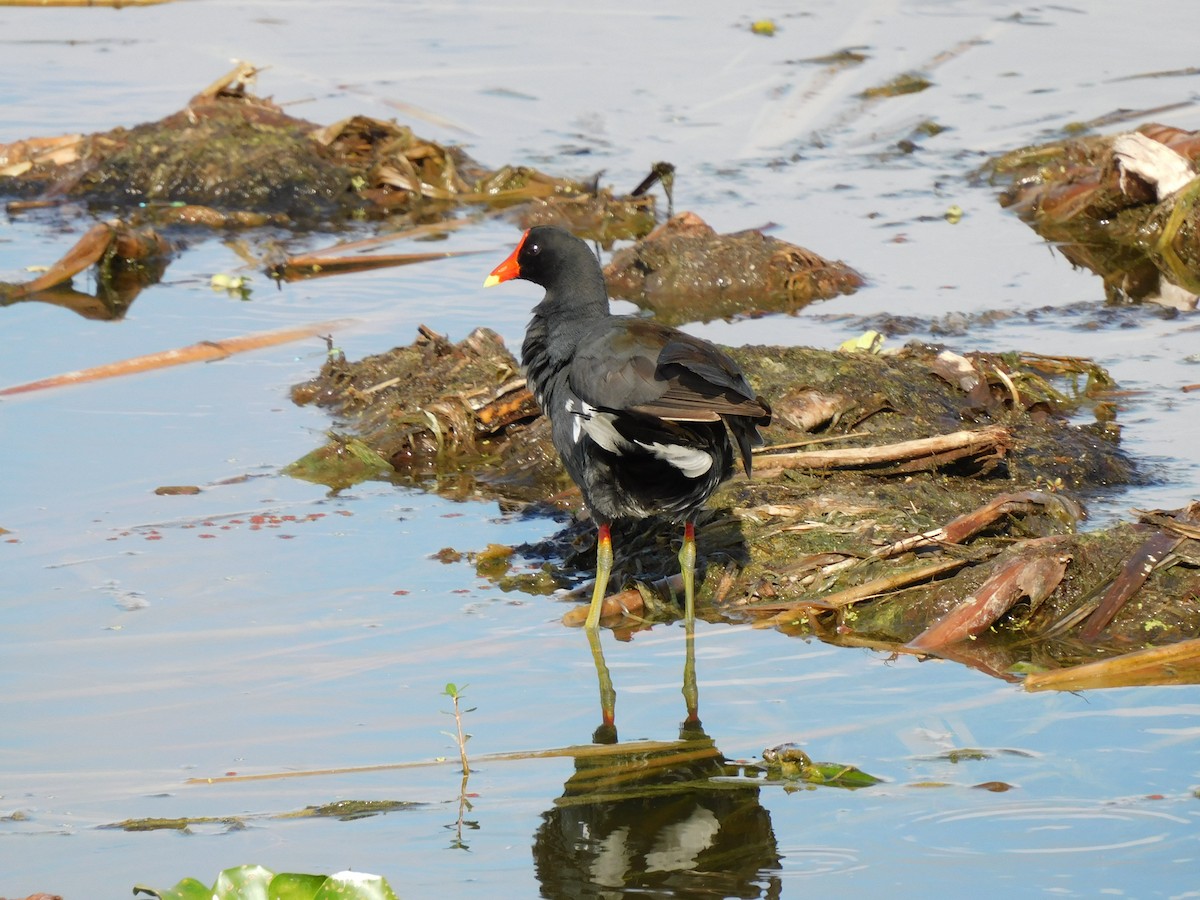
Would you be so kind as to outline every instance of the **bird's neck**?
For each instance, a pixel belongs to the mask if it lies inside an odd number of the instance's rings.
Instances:
[[[532,310],[533,317],[545,323],[545,327],[552,338],[582,331],[597,321],[609,318],[611,314],[606,298],[598,303],[581,304],[577,300],[559,301],[548,292],[546,298]]]
[[[598,321],[611,317],[606,287],[600,270],[593,263],[592,267],[574,272],[558,284],[548,287],[543,300],[533,308],[534,321],[544,333],[550,347],[560,352],[572,352],[580,336]]]
[[[598,302],[591,299],[580,302],[580,295],[564,296],[549,288],[543,301],[534,307],[522,347],[522,366],[539,403],[544,409],[553,399],[552,395],[566,382],[559,382],[559,374],[569,367],[582,339],[592,326],[611,316],[602,284]]]
[[[554,282],[546,287],[546,295],[533,311],[553,319],[603,318],[610,315],[607,288],[602,272],[594,256],[588,252],[584,258],[579,260],[569,259],[564,261]]]

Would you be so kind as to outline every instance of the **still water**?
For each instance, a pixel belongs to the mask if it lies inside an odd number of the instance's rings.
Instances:
[[[578,792],[590,763],[566,757],[503,759],[495,755],[588,744],[600,720],[595,668],[584,634],[560,626],[560,601],[496,592],[464,563],[438,563],[432,553],[540,539],[557,524],[375,481],[336,496],[278,473],[321,441],[328,419],[289,403],[287,389],[320,367],[325,346],[317,341],[6,401],[0,407],[0,582],[0,896],[124,897],[135,882],[163,887],[249,861],[282,871],[381,873],[405,897],[834,896],[1200,896],[1200,693],[1193,686],[1036,696],[949,663],[900,661],[740,627],[698,624],[696,658],[707,758],[748,759],[783,741],[799,741],[814,758],[855,765],[885,781],[864,791],[798,790],[728,778],[649,802]],[[938,339],[953,347],[1093,355],[1135,394],[1121,410],[1125,446],[1157,476],[1151,484],[1090,500],[1094,523],[1127,517],[1129,507],[1177,507],[1200,495],[1198,396],[1178,389],[1199,379],[1195,314],[1105,306],[1098,278],[1070,267],[970,177],[988,154],[1052,138],[1066,125],[1123,110],[1173,109],[1128,118],[1200,128],[1192,35],[1200,32],[1200,5],[1168,3],[1028,7],[999,2],[764,3],[744,10],[717,3],[526,4],[187,0],[138,10],[0,8],[0,141],[134,124],[167,115],[241,58],[266,68],[257,89],[317,123],[362,114],[398,118],[429,138],[460,143],[486,164],[522,163],[631,188],[655,159],[678,166],[676,202],[725,232],[777,222],[775,235],[852,264],[871,279],[867,289],[787,317],[693,326],[694,333],[729,343],[799,343],[830,348],[888,315],[906,317],[906,339]],[[455,233],[442,248],[488,252],[421,266],[275,287],[255,272],[248,302],[210,290],[209,277],[243,265],[218,236],[199,235],[119,322],[90,321],[46,303],[0,309],[0,385],[211,339],[332,319],[354,320],[334,337],[352,359],[410,341],[421,322],[457,340],[482,323],[518,343],[536,288],[483,295],[478,285],[518,236],[511,224],[495,221]],[[603,634],[621,741],[678,739],[685,644],[681,628],[659,627],[622,644]],[[64,253],[92,220],[63,212],[7,218],[0,227],[0,279],[18,280]],[[456,765],[371,768],[456,757],[445,683],[464,685],[474,770],[465,809]],[[338,800],[399,801],[394,812],[347,821],[285,815]],[[905,71],[927,72],[933,88],[871,104],[858,94]],[[187,833],[104,828],[130,818],[205,817]],[[250,234],[252,246],[321,247],[335,236]],[[862,47],[867,62],[835,73],[805,59]],[[947,129],[904,154],[896,146],[931,119]],[[198,496],[155,496],[165,484],[201,485]],[[751,19],[775,18],[775,38],[751,35]],[[210,782],[229,773],[296,777]],[[955,203],[966,215],[954,226],[941,215]]]

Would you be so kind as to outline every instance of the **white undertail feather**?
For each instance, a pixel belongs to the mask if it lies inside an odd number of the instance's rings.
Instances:
[[[678,469],[688,478],[697,478],[703,475],[711,469],[713,461],[709,453],[701,449],[679,445],[636,441],[638,445],[643,447],[659,458]]]
[[[583,431],[598,445],[609,452],[620,455],[632,449],[632,445],[618,432],[614,424],[615,417],[612,413],[596,412],[588,416],[581,416],[579,420],[582,424]]]
[[[622,455],[634,449],[635,445],[645,450],[676,468],[687,478],[700,478],[711,469],[713,462],[711,455],[705,450],[681,445],[657,442],[630,441],[620,434],[615,425],[615,414],[600,411],[581,399],[571,398],[565,402],[565,409],[572,417],[572,441],[578,443],[585,434],[604,450],[617,455]]]
[[[615,414],[600,411],[585,401],[575,398],[569,398],[565,405],[566,411],[574,416],[572,423],[572,440],[577,444],[585,433],[599,446],[609,452],[620,455],[633,447],[617,430],[614,424]]]

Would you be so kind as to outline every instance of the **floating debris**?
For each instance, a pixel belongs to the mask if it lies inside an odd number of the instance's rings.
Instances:
[[[1195,204],[1200,192],[1200,134],[1150,122],[1133,131],[1107,136],[1082,136],[1013,151],[993,160],[986,169],[994,180],[1009,183],[1000,200],[1055,246],[1072,264],[1086,267],[1103,277],[1107,298],[1116,301],[1150,301],[1176,309],[1194,310],[1200,290],[1200,248],[1194,237],[1200,227],[1200,212]]]

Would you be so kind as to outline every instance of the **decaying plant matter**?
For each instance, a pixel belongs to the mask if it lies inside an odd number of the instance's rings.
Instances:
[[[1011,183],[1002,196],[1002,203],[1012,208],[1040,234],[1053,241],[1070,261],[1101,274],[1110,299],[1151,300],[1174,308],[1194,309],[1200,289],[1200,213],[1195,205],[1200,192],[1200,134],[1150,122],[1133,131],[1114,135],[1079,137],[1012,151],[989,164],[993,178]]]
[[[1189,512],[1157,513],[1154,526],[1172,545],[1146,549],[1148,524],[1123,524],[1084,534],[1075,533],[1089,491],[1138,478],[1108,418],[1082,425],[1069,420],[1114,389],[1103,370],[1086,360],[1032,355],[956,354],[914,345],[892,355],[773,347],[732,350],[756,388],[775,398],[776,416],[752,480],[736,479],[719,492],[699,529],[704,600],[710,616],[748,620],[825,640],[955,658],[1004,678],[1022,666],[1056,667],[1193,636],[1200,627],[1196,542]],[[328,406],[342,429],[333,445],[351,433],[381,454],[397,472],[452,496],[492,496],[507,506],[553,501],[560,510],[578,511],[578,496],[561,472],[545,425],[511,355],[493,334],[481,328],[457,345],[425,329],[414,344],[354,364],[335,354],[312,382],[295,387],[295,399]],[[679,589],[667,530],[650,521],[620,534],[619,580],[634,586],[608,597],[605,613],[614,627],[628,629],[678,614],[671,595]],[[575,587],[574,572],[591,568],[592,539],[587,524],[577,521],[546,543],[489,556],[480,573],[507,589],[545,590],[546,583]],[[1139,573],[1135,605],[1106,603],[1107,596],[1128,595],[1129,568]],[[1142,565],[1152,551],[1157,565]]]
[[[1020,669],[1055,669],[1137,651],[1125,667],[1079,674],[1081,680],[1196,676],[1191,640],[1200,632],[1200,516],[1195,508],[1141,513],[1138,520],[1077,534],[1088,496],[1141,477],[1122,450],[1111,411],[1114,386],[1103,369],[1084,358],[954,352],[912,345],[892,354],[771,347],[730,350],[776,413],[752,481],[738,478],[723,487],[700,522],[701,602],[708,616],[749,621],[830,642],[952,658],[1007,679]],[[13,197],[10,214],[70,201],[122,215],[94,228],[45,275],[0,289],[2,303],[37,300],[66,304],[86,315],[118,317],[139,289],[161,275],[176,230],[386,221],[388,232],[307,254],[251,260],[281,281],[421,261],[447,254],[374,253],[382,242],[443,232],[482,216],[506,216],[522,226],[552,221],[600,243],[643,239],[616,252],[606,273],[612,295],[631,298],[668,322],[792,310],[814,300],[856,290],[863,279],[850,267],[754,231],[722,236],[689,212],[655,228],[654,182],[669,194],[674,171],[662,162],[629,194],[515,165],[487,168],[458,148],[421,138],[406,126],[357,115],[324,127],[294,117],[250,91],[256,69],[244,63],[196,95],[184,109],[157,122],[95,134],[20,141],[0,147],[0,190]],[[424,328],[414,343],[355,363],[333,350],[315,379],[294,389],[295,400],[325,405],[338,423],[327,445],[290,467],[293,474],[338,488],[372,476],[408,478],[451,496],[494,497],[508,508],[535,507],[570,517],[580,503],[550,444],[549,431],[510,354],[496,335],[481,328],[457,344]],[[1012,153],[995,163],[993,173],[1013,183],[1004,199],[1073,259],[1103,272],[1110,294],[1193,306],[1200,289],[1196,175],[1200,138],[1161,126],[1145,126],[1127,135],[1071,140]],[[675,615],[676,558],[665,529],[650,521],[618,535],[617,593],[607,603],[614,627],[628,629]],[[474,559],[501,588],[540,591],[574,587],[595,559],[591,528],[577,520],[540,545],[486,551]],[[74,293],[69,278],[93,267],[98,297]]]
[[[329,250],[290,255],[276,246],[248,263],[286,281],[445,258],[449,253],[366,253],[369,245],[442,234],[483,217],[506,216],[521,226],[556,224],[604,246],[645,237],[656,227],[656,186],[670,199],[675,170],[668,162],[653,163],[648,177],[626,194],[589,180],[560,177],[523,165],[483,166],[460,148],[420,137],[409,126],[356,114],[325,127],[290,115],[275,103],[250,91],[260,70],[242,62],[194,96],[182,110],[157,121],[96,134],[27,139],[0,146],[0,193],[15,197],[6,206],[11,215],[69,202],[121,214],[110,226],[121,236],[139,234],[163,242],[156,234],[263,226],[305,228],[354,222],[379,223],[383,233],[351,240]],[[734,315],[753,292],[771,309],[788,309],[858,288],[862,279],[844,264],[828,262],[813,252],[753,231],[720,236],[691,213],[680,215],[624,254],[639,254],[637,265],[656,267],[665,253],[684,262],[669,272],[658,269],[636,289],[637,301],[664,314],[685,297],[692,319]],[[112,290],[101,271],[99,297],[87,297],[44,278],[0,292],[6,302],[30,298],[68,305],[85,315],[116,318],[123,314],[137,290]],[[155,258],[156,268],[145,261],[137,271],[157,279],[168,257],[165,241]],[[629,267],[609,272],[614,291],[631,290]],[[91,234],[64,262],[98,242]],[[733,272],[753,273],[731,283]],[[134,260],[121,251],[113,258]]]
[[[669,324],[800,309],[811,302],[853,292],[863,285],[863,278],[843,262],[827,260],[815,253],[753,230],[721,236],[695,213],[684,212],[668,220],[635,245],[617,251],[604,272],[612,296],[627,299],[654,312],[657,319]]]
[[[422,138],[405,125],[357,115],[325,127],[291,116],[271,100],[255,96],[250,89],[259,71],[243,62],[193,97],[184,109],[158,121],[96,134],[29,139],[0,146],[0,192],[21,198],[8,206],[13,212],[72,199],[96,208],[121,210],[132,222],[217,228],[266,225],[304,226],[349,220],[403,217],[414,223],[439,220],[465,207],[504,209],[535,201],[589,202],[598,227],[610,237],[635,237],[653,228],[654,196],[621,196],[589,184],[518,167],[487,168],[471,159],[461,148]]]

